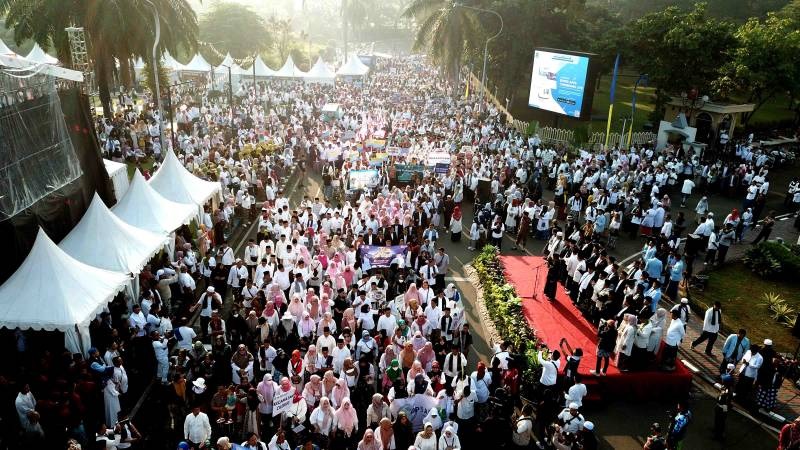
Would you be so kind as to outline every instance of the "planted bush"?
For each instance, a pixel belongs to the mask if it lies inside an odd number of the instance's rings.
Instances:
[[[483,292],[483,298],[489,315],[500,337],[505,341],[511,342],[518,353],[524,355],[524,366],[522,370],[522,394],[530,399],[531,391],[541,372],[538,362],[535,356],[537,341],[523,314],[521,300],[518,296],[513,286],[506,281],[503,267],[498,257],[495,247],[488,245],[477,255],[473,262],[473,266],[478,276]]]

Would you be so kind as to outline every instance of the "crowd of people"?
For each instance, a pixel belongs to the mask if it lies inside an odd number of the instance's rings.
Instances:
[[[706,265],[724,264],[727,252],[765,217],[755,241],[769,238],[775,214],[764,214],[771,169],[762,151],[737,143],[735,157],[712,161],[677,145],[657,152],[649,145],[569,155],[566,148],[548,145],[513,128],[493,105],[460,97],[464,86],[446,82],[420,58],[380,61],[368,80],[332,86],[285,81],[252,83],[242,80],[234,106],[201,83],[176,89],[177,131],[161,142],[158,113],[122,94],[115,117],[98,122],[99,137],[109,158],[132,162],[149,178],[166,151],[175,151],[188,171],[221,184],[224,202],[207,206],[197,229],[178,229],[175,254],[155,259],[142,273],[140,299],[117,298],[91,325],[92,348],[87,355],[25,354],[27,335],[18,331],[17,349],[27,359],[16,375],[19,391],[15,404],[26,446],[59,445],[69,439],[88,448],[142,448],[146,439],[128,417],[137,399],[127,391],[135,384],[137,396],[154,376],[168,402],[178,449],[203,448],[378,450],[450,450],[497,443],[518,448],[594,449],[598,446],[594,423],[584,417],[582,401],[588,393],[577,370],[584,348],[566,355],[541,349],[537,354],[542,367],[535,398],[521,402],[522,350],[500,342],[491,360],[478,361],[461,291],[450,281],[450,246],[465,245],[472,250],[490,242],[502,250],[504,236],[513,235],[516,249],[540,240],[549,261],[545,294],[552,298],[559,282],[593,323],[599,323],[596,376],[604,376],[613,357],[620,370],[673,369],[690,312],[684,301],[667,310],[664,298],[677,302],[680,284],[694,273],[695,262],[704,252]],[[773,395],[765,373],[779,373],[764,348],[746,346],[744,332],[723,348],[722,381],[745,398],[758,378],[759,399]],[[682,402],[669,426],[654,425],[646,448],[678,448],[692,414]],[[640,259],[625,268],[610,253],[624,235],[647,240]],[[321,191],[293,203],[289,186],[281,184],[293,170],[301,187],[309,172],[322,177]],[[735,208],[718,226],[707,204],[711,193],[743,197],[741,212]],[[722,320],[717,305],[706,314],[703,339],[710,354]],[[234,228],[253,223],[256,231],[238,253],[226,242]],[[698,200],[693,218],[671,206],[671,194],[680,194],[683,203]],[[450,156],[441,171],[426,163],[432,154]],[[386,246],[402,248],[383,261],[372,252]],[[325,104],[338,104],[339,114],[321,114]],[[732,373],[738,361],[746,361],[741,374]],[[471,223],[463,210],[475,211]]]

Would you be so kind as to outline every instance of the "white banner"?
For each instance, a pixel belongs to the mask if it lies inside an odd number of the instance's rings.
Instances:
[[[450,164],[451,160],[450,154],[447,152],[431,152],[427,155],[427,159],[426,166],[434,166],[438,163],[439,164]]]
[[[295,390],[294,387],[287,392],[280,390],[274,394],[273,399],[273,416],[280,414],[288,410],[291,405]]]

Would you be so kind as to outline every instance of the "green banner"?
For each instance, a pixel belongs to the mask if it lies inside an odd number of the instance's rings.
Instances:
[[[425,165],[407,165],[399,164],[395,166],[396,174],[396,178],[397,182],[404,183],[410,182],[412,178],[414,173],[418,173],[420,177],[423,175],[425,169]]]

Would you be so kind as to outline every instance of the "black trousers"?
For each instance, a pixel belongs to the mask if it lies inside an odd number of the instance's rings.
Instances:
[[[701,335],[697,339],[692,342],[692,347],[695,347],[704,341],[707,341],[706,345],[705,354],[711,354],[713,347],[718,335],[717,333],[710,332],[706,331],[702,331]]]

